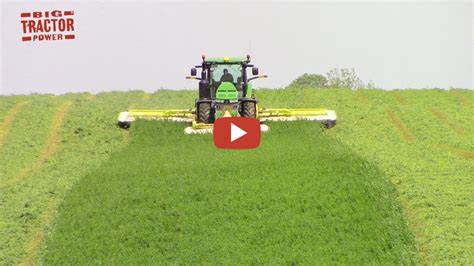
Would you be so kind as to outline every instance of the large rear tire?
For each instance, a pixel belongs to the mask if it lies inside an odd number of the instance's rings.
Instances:
[[[198,104],[197,121],[200,123],[210,123],[212,122],[211,107],[211,103],[203,102],[205,103],[200,103]]]
[[[244,117],[251,117],[256,118],[256,103],[251,101],[246,101],[242,103],[242,107],[241,116]]]

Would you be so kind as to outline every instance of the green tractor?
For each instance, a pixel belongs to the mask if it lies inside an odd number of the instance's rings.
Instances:
[[[259,75],[257,67],[250,63],[250,55],[244,57],[207,58],[202,56],[202,64],[191,68],[191,75],[185,78],[199,80],[199,97],[195,102],[195,108],[187,109],[163,110],[134,109],[119,113],[118,125],[123,128],[128,128],[132,122],[137,119],[158,120],[166,120],[187,123],[191,124],[183,130],[185,134],[193,134],[212,133],[214,121],[219,118],[236,116],[247,117],[254,117],[260,121],[262,131],[268,131],[269,127],[263,123],[269,121],[283,121],[306,120],[320,122],[327,128],[333,127],[336,123],[336,113],[332,110],[321,108],[306,108],[292,109],[286,108],[268,109],[257,106],[257,100],[250,81],[260,78],[266,78],[266,75]],[[247,77],[247,68],[251,68],[252,77]],[[201,69],[200,77],[196,77],[198,68]]]
[[[250,56],[245,57],[234,57],[212,58],[207,59],[202,55],[202,64],[191,69],[191,77],[186,77],[189,79],[195,79],[199,80],[199,97],[195,103],[196,123],[212,124],[217,118],[224,117],[236,116],[257,118],[257,101],[253,92],[251,80],[268,77],[265,75],[258,75],[258,68],[250,63]],[[248,78],[247,73],[247,68],[251,68],[253,77]],[[197,79],[197,68],[201,68],[201,77]]]

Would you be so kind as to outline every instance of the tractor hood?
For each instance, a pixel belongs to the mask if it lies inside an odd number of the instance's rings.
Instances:
[[[233,83],[229,82],[222,82],[217,89],[216,94],[216,99],[219,100],[237,100],[238,98],[238,93],[236,88]]]

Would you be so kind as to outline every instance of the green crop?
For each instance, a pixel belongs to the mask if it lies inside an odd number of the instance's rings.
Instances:
[[[258,95],[263,105],[292,107],[327,106],[338,111],[338,124],[335,128],[325,131],[327,135],[333,137],[350,146],[360,156],[376,164],[386,174],[397,189],[411,228],[415,233],[418,248],[424,263],[455,263],[468,264],[474,260],[474,223],[472,208],[474,200],[472,191],[474,167],[474,92],[465,90],[405,90],[401,91],[361,90],[354,91],[325,89],[321,90],[299,89],[286,90],[261,91]]]
[[[0,213],[0,234],[2,241],[0,248],[0,264],[13,264],[20,261],[27,262],[35,257],[44,234],[46,225],[50,224],[56,213],[57,206],[71,186],[92,168],[99,166],[112,152],[123,146],[123,133],[115,126],[116,110],[120,108],[126,108],[129,103],[124,93],[110,93],[96,97],[89,94],[78,94],[55,97],[48,95],[24,97],[29,101],[17,115],[10,127],[10,133],[0,151]],[[65,116],[58,128],[59,135],[53,135],[52,122],[58,111],[66,111]],[[60,110],[60,106],[66,102],[72,103],[68,110]],[[21,97],[8,97],[7,99],[24,99]],[[50,135],[58,139],[48,141]],[[59,145],[54,149],[56,141]]]
[[[405,222],[393,188],[377,167],[359,158],[343,145],[324,136],[320,125],[308,122],[270,124],[272,131],[264,135],[261,146],[257,150],[239,151],[219,150],[212,146],[212,136],[190,136],[182,134],[182,125],[166,122],[146,122],[133,125],[131,143],[119,153],[114,154],[108,162],[82,179],[67,196],[60,210],[61,215],[46,246],[45,264],[57,264],[63,262],[82,265],[91,262],[110,264],[141,264],[164,263],[191,264],[212,263],[223,264],[276,263],[280,264],[297,263],[412,263],[417,260],[413,239]]]
[[[415,262],[443,264],[471,264],[474,259],[474,220],[472,216],[474,157],[474,92],[465,90],[406,90],[402,91],[321,89],[256,90],[259,106],[272,107],[328,107],[338,112],[338,124],[334,128],[320,132],[318,128],[311,128],[317,136],[297,138],[301,143],[324,142],[331,144],[327,152],[334,148],[358,163],[356,168],[338,161],[333,162],[352,174],[364,163],[369,170],[362,178],[378,173],[375,182],[381,186],[371,187],[367,182],[355,187],[387,195],[381,202],[371,202],[367,208],[390,202],[394,205],[373,215],[390,214],[394,223],[394,229],[380,230],[381,221],[374,229],[381,234],[394,236],[395,247],[382,252],[376,248],[371,256],[364,252],[375,243],[386,243],[384,239],[369,241],[360,254],[367,254],[363,262]],[[223,180],[247,180],[244,172],[229,162],[230,158],[224,157],[224,165],[232,165],[232,170],[219,168],[222,172],[207,177],[203,171],[209,164],[216,165],[223,151],[215,151],[210,136],[197,136],[199,149],[190,151],[186,160],[176,157],[166,157],[164,162],[161,147],[153,146],[141,149],[136,142],[149,138],[148,133],[133,129],[136,135],[129,136],[128,131],[119,130],[115,125],[118,112],[131,108],[192,108],[197,91],[180,91],[160,90],[152,94],[137,91],[104,93],[97,95],[84,93],[59,96],[41,95],[0,97],[0,251],[0,264],[10,264],[35,262],[39,251],[46,262],[61,258],[59,243],[65,243],[61,237],[72,231],[61,232],[55,229],[66,228],[71,211],[65,206],[73,206],[72,198],[82,193],[93,176],[107,168],[118,165],[120,153],[130,159],[127,150],[135,150],[134,156],[138,158],[145,153],[162,159],[153,161],[155,166],[142,170],[153,177],[160,167],[171,169],[176,160],[186,165],[181,169],[197,180],[174,186],[171,179],[166,179],[167,195],[185,192],[179,190],[181,185],[191,193],[190,184],[199,189],[196,195],[190,194],[191,199],[203,197],[203,201],[217,199],[204,186],[217,179],[217,184],[225,191]],[[279,177],[277,167],[288,168],[285,161],[275,163],[275,155],[262,154],[258,151],[238,151],[234,153],[269,181],[274,179],[286,187],[285,182],[293,183],[295,179]],[[132,192],[119,202],[138,212],[141,200],[134,198],[133,184],[148,184],[140,175],[141,164],[136,161],[124,171],[137,179],[122,177],[122,186],[129,186]],[[286,160],[299,156],[298,166],[310,173],[321,168],[318,163],[326,160],[298,150],[298,143],[279,151]],[[278,130],[292,134],[305,134],[307,124],[287,126],[272,124],[270,134],[263,135],[262,150],[276,152],[272,147],[265,147],[268,138],[294,144],[291,140],[278,135]],[[194,254],[210,248],[210,244],[196,247],[195,253],[188,254],[181,249],[173,256],[171,251],[175,238],[160,234],[163,249],[171,261],[191,261]],[[306,255],[307,249],[301,245],[327,239],[326,234],[316,231],[324,235],[316,240],[309,235],[302,238],[297,247],[301,252],[301,257],[290,247],[287,253],[295,256],[283,256],[279,262],[318,261]],[[136,222],[123,229],[132,237],[141,238],[140,232],[126,231],[143,222],[152,231],[152,224],[166,225],[172,222],[176,209],[169,213],[160,211],[160,220]],[[358,232],[363,232],[363,226],[353,232],[339,231],[337,237],[350,236],[355,246],[345,245],[347,253],[360,244]],[[321,255],[320,259],[334,260],[338,262],[362,262],[361,257],[355,255],[352,261],[340,248],[337,258],[332,255]],[[170,131],[169,141],[181,141],[183,124],[162,128]],[[261,193],[241,200],[250,205],[256,196],[261,203],[274,200],[278,195]],[[338,197],[329,193],[320,205],[307,205],[312,208],[329,209]],[[196,215],[206,215],[209,210],[197,204],[196,210],[184,209]],[[166,142],[167,135],[154,127],[154,137]],[[267,261],[272,249],[264,249],[266,251],[254,261]],[[146,198],[142,203],[149,203],[152,198],[160,198],[144,188]],[[300,177],[315,189],[321,189],[304,174]],[[340,183],[323,181],[326,187],[337,190]],[[289,194],[301,193],[300,199],[307,197],[297,185]],[[60,110],[67,111],[60,124],[56,123]],[[409,238],[414,235],[417,254],[412,254],[413,248]],[[287,234],[276,247],[282,249],[286,238],[291,238],[293,234]],[[252,164],[238,155],[251,154]],[[290,218],[293,208],[288,208],[288,213],[282,212],[282,217]],[[223,241],[223,248],[230,250],[234,244]],[[337,171],[329,175],[336,180],[341,180]],[[239,185],[243,187],[256,184],[250,180]],[[164,148],[179,151],[182,145]],[[235,247],[235,252],[245,250],[244,245]],[[211,157],[199,158],[191,154],[204,154]],[[94,189],[107,189],[95,182]],[[118,199],[119,195],[104,194],[112,199]],[[72,103],[68,109],[60,109],[67,102]],[[280,225],[282,220],[276,220],[268,225]],[[315,254],[323,254],[324,244],[320,250],[316,249]],[[210,249],[211,254],[219,254],[219,249]],[[15,112],[15,108],[20,102],[25,104]],[[280,185],[271,181],[269,189]],[[399,217],[401,204],[405,218]],[[204,261],[204,257],[194,257],[195,261]],[[407,233],[404,219],[412,233]],[[350,223],[364,225],[364,220]],[[367,240],[374,236],[370,234],[361,239]],[[11,112],[16,113],[13,120],[9,119]],[[303,149],[316,149],[306,144]],[[43,239],[50,235],[47,246]],[[240,195],[237,190],[228,195]],[[283,227],[281,232],[289,232],[287,227]],[[243,257],[241,262],[253,262]],[[328,231],[327,236],[334,235],[334,231]],[[226,262],[226,257],[221,257],[219,261]],[[356,199],[355,208],[361,208]],[[229,214],[238,209],[229,208]],[[174,175],[169,170],[163,174]],[[121,231],[117,226],[117,238]],[[199,180],[208,181],[200,185]],[[82,244],[91,240],[87,237]],[[192,145],[185,140],[183,144]]]

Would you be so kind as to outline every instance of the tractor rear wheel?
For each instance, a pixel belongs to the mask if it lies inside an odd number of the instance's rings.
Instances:
[[[198,106],[197,118],[197,122],[202,123],[211,123],[211,103],[203,102],[205,103],[199,103]]]
[[[256,116],[256,103],[251,101],[246,101],[242,103],[242,107],[241,116],[244,117],[251,117],[255,118]]]

